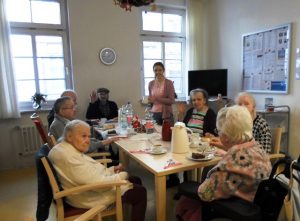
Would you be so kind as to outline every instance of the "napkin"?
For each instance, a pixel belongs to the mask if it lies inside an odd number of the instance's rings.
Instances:
[[[133,153],[147,153],[149,152],[144,149],[138,149],[136,150],[131,150],[128,152]]]
[[[177,166],[182,164],[182,163],[177,161],[173,159],[169,159],[168,161],[167,159],[166,166],[165,164],[164,169],[166,169]]]

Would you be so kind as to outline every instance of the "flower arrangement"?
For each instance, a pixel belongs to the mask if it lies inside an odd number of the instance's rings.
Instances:
[[[33,108],[35,109],[39,109],[41,108],[41,104],[44,103],[46,103],[46,99],[47,95],[36,92],[32,97],[31,99],[33,103]]]
[[[125,9],[127,11],[131,11],[131,7],[133,6],[138,7],[148,5],[154,3],[155,0],[114,0],[115,5],[119,5],[120,7]]]

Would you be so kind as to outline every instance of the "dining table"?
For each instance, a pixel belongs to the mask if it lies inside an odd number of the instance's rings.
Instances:
[[[171,149],[171,142],[162,141],[160,133],[154,133],[150,134],[142,133],[132,135],[122,139],[115,141],[115,143],[119,148],[119,153],[120,161],[126,168],[130,161],[134,160],[146,170],[154,175],[155,183],[155,200],[157,221],[167,221],[166,212],[166,178],[168,175],[186,171],[192,171],[196,169],[217,164],[221,158],[213,155],[210,159],[196,160],[191,159],[191,151],[179,154],[177,153],[173,153]],[[155,147],[159,147],[161,151],[157,152],[153,151]]]

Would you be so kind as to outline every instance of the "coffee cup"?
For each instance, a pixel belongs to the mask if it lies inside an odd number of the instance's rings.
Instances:
[[[158,153],[162,152],[162,147],[153,147],[152,150],[153,153]]]

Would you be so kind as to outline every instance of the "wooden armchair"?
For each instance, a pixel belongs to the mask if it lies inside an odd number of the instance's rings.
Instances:
[[[43,146],[36,156],[36,161],[38,173],[38,200],[37,217],[37,221],[43,221],[47,219],[49,212],[49,208],[52,201],[54,199],[57,212],[57,221],[69,221],[73,220],[82,221],[87,220],[94,217],[94,220],[100,221],[102,217],[113,215],[115,215],[117,221],[122,221],[123,219],[122,205],[121,194],[121,186],[129,183],[125,181],[117,181],[102,183],[89,184],[76,187],[70,189],[64,190],[60,187],[58,178],[55,170],[51,163],[47,157],[49,150],[48,146],[43,144]],[[108,208],[102,205],[99,205],[88,210],[89,209],[76,208],[71,206],[64,202],[64,198],[73,194],[77,194],[83,192],[91,190],[108,188],[114,186],[116,187],[115,196],[116,200],[114,208]],[[45,193],[47,194],[45,197]]]
[[[48,143],[49,147],[52,148],[55,144],[53,138],[55,137],[50,137],[50,135],[48,135],[48,132],[45,127],[39,115],[35,113],[30,116],[30,117],[33,122],[34,123],[44,144]]]

